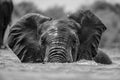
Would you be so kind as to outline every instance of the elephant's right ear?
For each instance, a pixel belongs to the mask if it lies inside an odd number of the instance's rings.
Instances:
[[[79,35],[79,39],[81,44],[79,49],[80,49],[79,53],[80,51],[79,56],[80,56],[79,59],[81,58],[90,59],[91,59],[96,56],[98,47],[99,45],[99,43],[101,39],[102,34],[106,29],[106,27],[98,17],[89,10],[82,10],[78,12],[70,15],[69,14],[68,18],[74,20],[81,25],[82,28],[77,32],[79,32],[78,37]]]
[[[42,62],[43,55],[42,54],[40,49],[39,38],[42,35],[38,34],[38,28],[39,28],[42,26],[40,25],[47,21],[50,21],[51,19],[51,18],[44,16],[43,16],[39,14],[33,13],[29,13],[31,14],[28,14],[24,16],[12,26],[9,30],[9,31],[7,39],[7,44],[8,48],[10,48],[18,57],[21,61],[22,62]]]

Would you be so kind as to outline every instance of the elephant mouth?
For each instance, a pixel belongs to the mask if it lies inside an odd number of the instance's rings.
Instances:
[[[66,43],[62,42],[53,42],[49,47],[48,45],[46,51],[45,55],[46,53],[45,57],[44,62],[57,63],[64,63],[73,62],[71,51],[71,48],[69,47],[67,47]]]

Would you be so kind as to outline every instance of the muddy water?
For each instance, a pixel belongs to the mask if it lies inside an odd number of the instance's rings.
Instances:
[[[0,80],[120,80],[120,51],[116,49],[112,50],[103,50],[108,54],[109,54],[113,62],[113,64],[112,65],[108,65],[98,64],[93,61],[87,61],[83,60],[79,62],[75,63],[66,63],[62,64],[58,63],[50,63],[44,64],[38,63],[40,64],[31,64],[25,63],[27,64],[20,63],[16,56],[14,54],[7,50],[0,50]]]

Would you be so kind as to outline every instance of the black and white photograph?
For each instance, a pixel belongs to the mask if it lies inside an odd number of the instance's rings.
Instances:
[[[120,80],[120,22],[120,0],[0,0],[0,80]]]

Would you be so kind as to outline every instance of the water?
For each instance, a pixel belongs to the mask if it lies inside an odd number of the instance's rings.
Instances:
[[[108,65],[98,64],[93,61],[87,61],[83,60],[79,62],[73,63],[63,63],[65,64],[59,63],[50,63],[44,64],[38,63],[40,64],[30,63],[20,63],[16,56],[14,54],[7,50],[0,50],[0,80],[120,80],[120,51],[116,49],[112,49],[114,50],[104,50],[109,56],[110,54],[111,60],[112,58],[113,63],[112,65]]]

